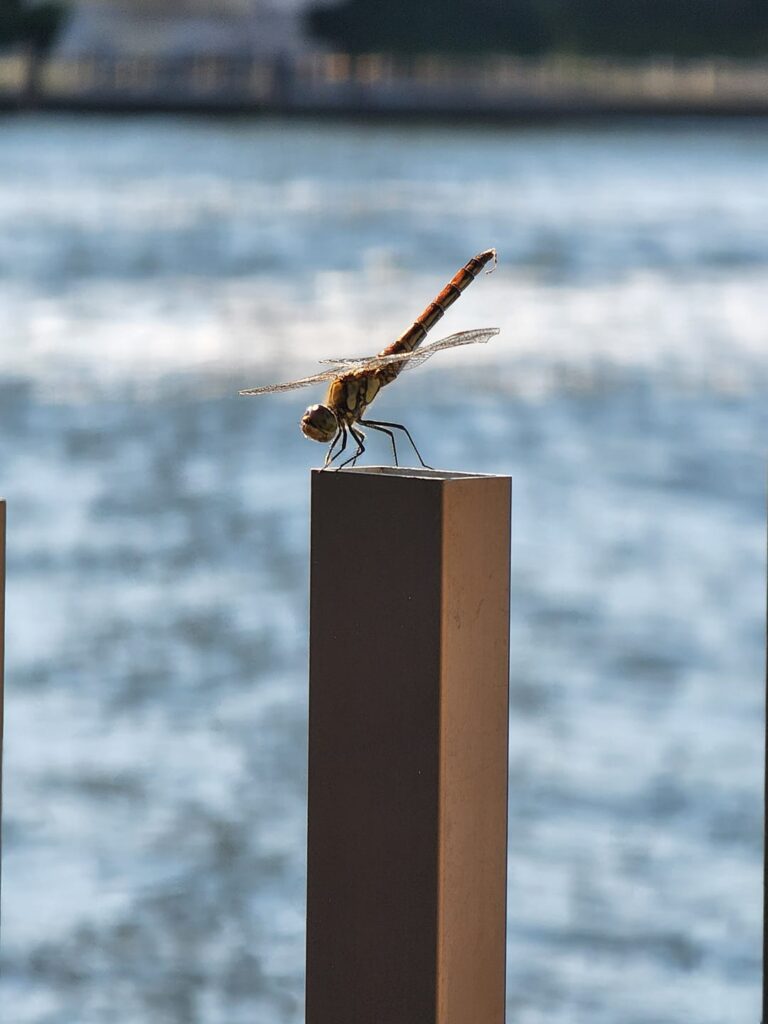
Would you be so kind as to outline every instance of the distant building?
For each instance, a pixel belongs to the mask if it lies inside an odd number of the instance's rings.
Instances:
[[[294,56],[320,49],[306,34],[303,27],[302,0],[270,2],[266,0],[177,0],[172,4],[165,0],[74,0],[71,12],[55,48],[55,57],[70,58],[92,56],[179,58],[207,55],[231,57],[273,56],[277,55]]]

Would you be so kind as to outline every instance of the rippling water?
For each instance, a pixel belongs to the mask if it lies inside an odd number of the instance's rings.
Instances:
[[[517,1024],[718,1024],[759,1019],[765,458],[768,384],[768,133],[762,123],[591,130],[465,130],[206,121],[6,118],[0,137],[0,490],[9,500],[9,553],[2,1006],[7,1024],[299,1024],[302,1013],[304,887],[308,469],[323,455],[296,428],[310,392],[255,401],[236,398],[237,388],[312,371],[318,357],[372,352],[396,336],[470,254],[496,244],[501,263],[448,313],[444,332],[495,324],[503,331],[487,348],[444,354],[381,395],[381,415],[407,421],[432,465],[514,475],[509,942],[509,1019]],[[372,458],[386,459],[386,447],[371,439]]]

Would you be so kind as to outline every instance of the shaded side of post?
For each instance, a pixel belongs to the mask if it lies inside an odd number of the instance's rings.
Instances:
[[[507,478],[456,477],[426,473],[354,471],[313,475],[312,495],[306,1024],[504,1024],[508,676],[510,483]]]

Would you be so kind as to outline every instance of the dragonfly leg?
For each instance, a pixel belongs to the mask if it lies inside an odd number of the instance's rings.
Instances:
[[[365,451],[364,438],[364,434],[350,425],[348,429],[358,446],[356,451],[353,455],[338,466],[339,470],[350,463],[354,464],[357,460]]]
[[[399,466],[399,464],[394,435],[388,426],[369,420],[361,420],[360,422],[367,426],[389,435],[392,446],[395,466]]]
[[[341,455],[345,448],[347,443],[347,433],[346,428],[342,426],[330,446],[327,452],[323,468],[329,467],[333,461]],[[336,454],[332,454],[340,437],[342,440],[342,444]]]
[[[421,464],[425,468],[430,469],[434,468],[425,463],[409,431],[404,425],[383,421],[379,421],[361,420],[360,422],[378,429],[389,428],[401,430],[405,433]],[[389,429],[385,432],[389,433]]]

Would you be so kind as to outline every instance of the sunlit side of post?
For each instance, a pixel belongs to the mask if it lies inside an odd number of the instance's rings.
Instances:
[[[355,470],[313,474],[312,493],[306,1024],[504,1024],[505,975],[510,479],[395,470]]]

